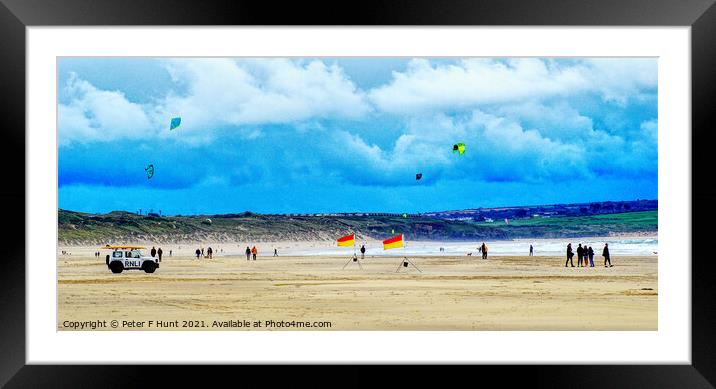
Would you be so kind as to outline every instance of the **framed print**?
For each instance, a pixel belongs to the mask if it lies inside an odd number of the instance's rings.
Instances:
[[[280,11],[248,1],[209,7],[191,4],[33,3],[2,1],[3,126],[6,136],[4,197],[8,204],[8,255],[3,272],[1,381],[11,387],[166,384],[156,373],[178,376],[184,364],[472,364],[479,372],[517,384],[548,386],[711,387],[715,379],[711,279],[706,233],[711,209],[709,157],[713,57],[714,8],[711,1],[604,4],[550,2],[537,9],[525,2],[430,5],[423,2],[365,3],[352,13],[334,13],[328,5],[313,13],[291,5]],[[359,370],[343,370],[356,379]]]

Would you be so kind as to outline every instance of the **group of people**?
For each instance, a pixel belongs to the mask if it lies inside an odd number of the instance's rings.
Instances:
[[[250,249],[247,245],[245,252],[247,260],[247,261],[251,259],[252,256],[254,261],[255,260],[256,260],[258,252],[258,251],[255,245],[251,248]],[[274,256],[278,256],[277,251],[275,248],[274,252]]]
[[[214,250],[210,247],[209,246],[206,250],[206,254],[205,255],[205,251],[203,247],[199,248],[198,247],[195,251],[196,258],[199,259],[202,257],[205,258],[212,259],[213,257]]]
[[[158,256],[158,261],[161,262],[163,253],[161,247],[157,249],[153,246],[151,250],[150,251],[150,255],[153,257]],[[171,253],[171,250],[170,251]]]
[[[584,246],[580,243],[577,249],[578,263],[577,267],[594,267],[593,257],[594,259],[594,252],[591,246]],[[567,246],[567,260],[564,267],[568,267],[568,264],[571,264],[571,267],[575,267],[573,261],[574,252],[570,242]],[[602,254],[604,258],[604,267],[612,267],[609,251],[608,244],[605,244]],[[532,252],[532,246],[530,246],[530,252]]]

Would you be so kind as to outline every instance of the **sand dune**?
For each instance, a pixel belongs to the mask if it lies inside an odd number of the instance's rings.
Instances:
[[[256,261],[247,261],[243,255],[219,255],[211,260],[196,260],[189,256],[190,247],[165,257],[156,273],[146,274],[135,270],[112,275],[105,266],[104,259],[92,257],[95,247],[69,248],[72,255],[58,255],[58,330],[72,330],[71,323],[118,320],[120,330],[460,330],[657,330],[657,257],[616,257],[612,268],[565,268],[562,257],[499,257],[483,260],[476,256],[413,257],[422,272],[400,266],[401,257],[365,258],[362,271],[353,261],[342,271],[348,257],[261,257]],[[276,323],[304,322],[321,327],[265,327],[266,320]],[[245,321],[262,323],[261,327],[236,327]],[[124,322],[144,323],[143,327],[122,327]],[[179,327],[165,327],[174,323]]]

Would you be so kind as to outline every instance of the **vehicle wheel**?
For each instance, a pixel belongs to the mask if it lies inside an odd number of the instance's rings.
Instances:
[[[156,270],[156,266],[157,267],[155,263],[151,261],[145,261],[142,266],[144,271],[147,273],[152,273]]]
[[[109,264],[109,268],[112,272],[113,273],[123,273],[121,272],[125,269],[124,268],[122,263],[118,261],[114,261]]]

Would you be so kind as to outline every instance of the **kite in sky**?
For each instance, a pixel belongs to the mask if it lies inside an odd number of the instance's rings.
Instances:
[[[172,118],[170,124],[170,130],[172,130],[180,126],[181,122],[181,118],[179,117],[174,117],[176,118]]]
[[[146,171],[147,175],[147,179],[151,179],[153,177],[154,173],[154,168],[153,164],[149,164],[144,170]]]
[[[422,177],[422,173],[417,173],[416,176],[416,180],[420,180]]]
[[[465,144],[463,143],[458,143],[453,145],[453,153],[458,153],[459,151],[459,155],[463,155],[465,151]]]

